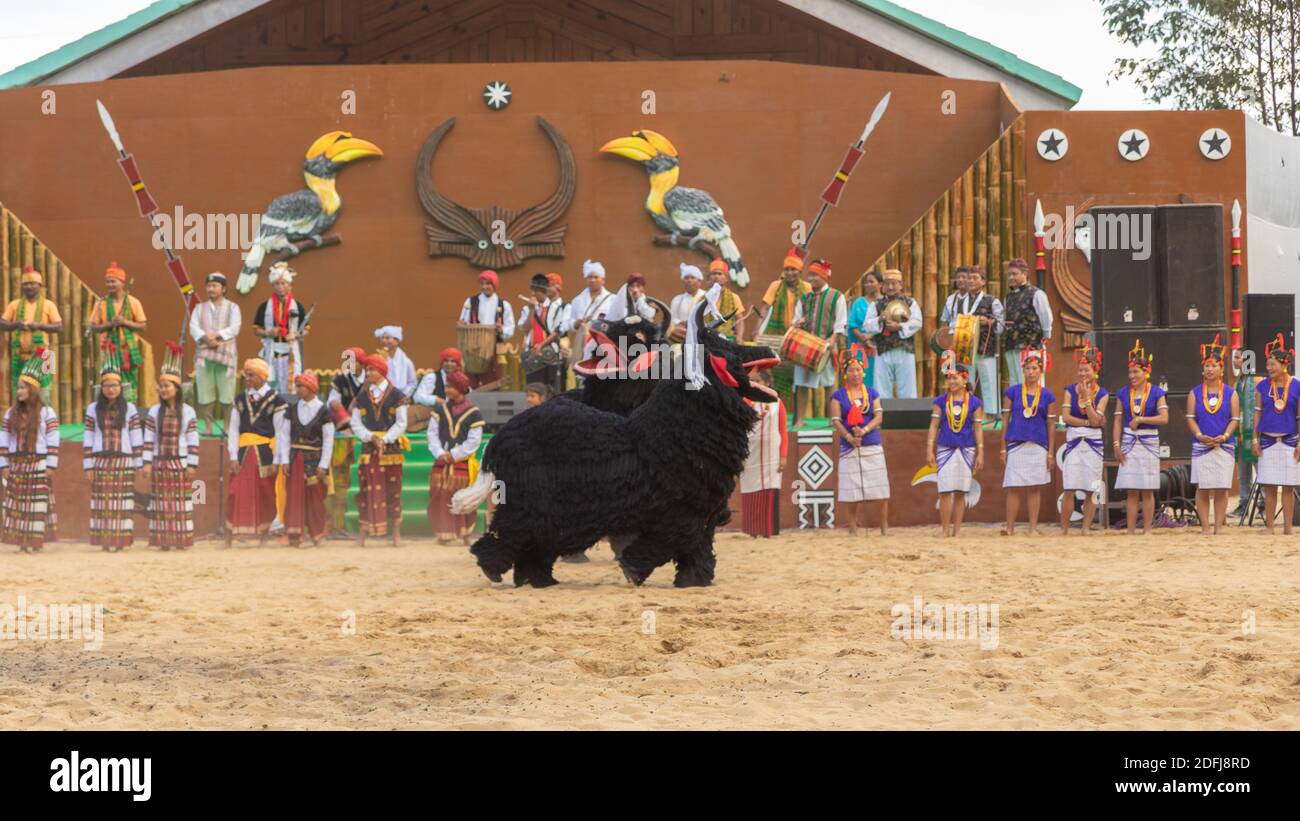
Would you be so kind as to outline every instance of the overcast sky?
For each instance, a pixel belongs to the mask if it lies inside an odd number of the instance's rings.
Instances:
[[[1145,108],[1141,94],[1129,83],[1107,79],[1116,57],[1128,54],[1105,30],[1098,0],[895,0],[898,4],[1015,53],[1027,61],[1064,77],[1085,91],[1077,108],[1096,109]],[[150,5],[151,0],[0,0],[0,72],[7,71]]]

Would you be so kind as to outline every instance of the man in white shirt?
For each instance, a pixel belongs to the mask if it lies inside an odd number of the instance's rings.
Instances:
[[[388,360],[387,378],[408,400],[413,394],[417,384],[417,376],[414,364],[400,347],[403,337],[403,327],[390,325],[376,329],[375,336],[380,342],[382,348],[386,351]]]
[[[986,280],[983,268],[978,265],[971,265],[967,272],[967,293],[955,300],[954,307],[956,315],[975,314],[979,321],[979,336],[970,368],[973,380],[971,390],[978,390],[981,400],[985,407],[994,408],[1001,407],[1001,394],[999,385],[997,356],[998,342],[1004,330],[1004,313],[1001,301],[984,290]],[[1000,426],[1000,419],[986,415],[984,424],[986,428]]]
[[[896,268],[884,271],[883,296],[870,306],[863,326],[878,351],[877,361],[873,378],[875,387],[882,398],[917,398],[916,365],[913,338],[922,326],[922,312],[915,300],[902,294],[902,272]],[[908,320],[900,323],[882,316],[885,306],[897,299],[904,300],[909,310]]]
[[[511,304],[499,295],[499,277],[495,271],[485,270],[479,274],[480,293],[467,298],[463,304],[459,317],[459,323],[463,325],[485,325],[494,324],[497,329],[495,340],[499,343],[511,340],[515,331],[515,316]],[[501,377],[500,369],[501,363],[494,350],[490,358],[491,366],[482,374],[467,374],[473,387],[496,381]]]
[[[605,288],[605,270],[602,264],[588,259],[583,264],[583,274],[587,287],[570,302],[568,321],[564,331],[575,335],[571,343],[576,347],[581,346],[583,359],[591,358],[595,351],[595,342],[588,339],[588,330],[592,321],[601,318],[609,309],[613,294]]]
[[[236,377],[237,349],[236,339],[241,328],[242,320],[239,306],[225,298],[227,283],[226,277],[218,271],[208,274],[205,284],[207,299],[196,308],[190,319],[189,331],[196,344],[195,375],[196,400],[200,418],[206,422],[208,436],[213,433],[215,418],[223,418],[234,399]]]
[[[674,296],[670,304],[670,311],[672,318],[668,336],[674,343],[681,343],[685,338],[687,324],[703,282],[703,275],[701,269],[693,265],[682,263],[679,267],[680,276],[685,288],[685,292]]]

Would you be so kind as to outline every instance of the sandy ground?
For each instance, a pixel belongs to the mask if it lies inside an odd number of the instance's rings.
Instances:
[[[208,542],[183,555],[143,549],[108,556],[83,544],[59,543],[38,557],[0,552],[0,605],[97,603],[105,609],[103,648],[86,651],[80,641],[0,641],[0,728],[1300,728],[1300,536],[1267,538],[1248,530],[1211,540],[1187,531],[1161,531],[1150,538],[1041,536],[1007,539],[988,526],[970,526],[959,540],[940,540],[932,528],[896,529],[889,539],[799,534],[758,542],[735,533],[718,536],[718,583],[710,589],[675,590],[663,568],[640,590],[626,585],[603,544],[588,565],[557,565],[562,585],[544,590],[489,585],[463,548],[410,540],[403,548],[332,546],[302,551],[283,547],[219,549]],[[983,650],[978,640],[892,639],[892,606],[925,603],[999,605],[997,647]],[[355,634],[346,635],[344,610],[355,613]]]

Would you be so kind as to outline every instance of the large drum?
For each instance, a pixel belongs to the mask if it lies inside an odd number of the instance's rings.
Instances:
[[[938,329],[932,335],[930,341],[931,348],[935,353],[942,354],[949,350],[954,351],[956,361],[968,366],[973,364],[974,356],[979,343],[980,331],[979,317],[973,314],[958,315],[953,326]]]
[[[804,368],[814,371],[824,368],[833,351],[831,340],[822,338],[800,328],[791,327],[786,333],[779,349],[781,358]]]
[[[470,374],[480,375],[490,371],[497,351],[496,338],[496,326],[484,324],[463,324],[457,326],[457,341],[463,357],[465,371]]]

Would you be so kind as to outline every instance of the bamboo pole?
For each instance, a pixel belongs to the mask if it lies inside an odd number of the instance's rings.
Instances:
[[[972,235],[974,256],[971,262],[983,266],[987,271],[988,255],[986,226],[987,222],[987,179],[986,158],[982,157],[974,165],[974,211],[972,227]]]
[[[74,411],[74,385],[70,379],[72,355],[76,352],[75,335],[76,324],[74,319],[70,317],[70,304],[67,296],[71,288],[71,276],[66,266],[56,261],[50,252],[47,257],[50,268],[58,272],[53,278],[58,284],[59,299],[55,302],[64,321],[62,334],[50,334],[51,341],[57,340],[57,371],[55,377],[58,387],[59,406],[55,409],[63,422],[74,422],[81,416]],[[70,335],[68,331],[71,324],[74,333]],[[50,395],[56,394],[53,389]]]
[[[955,269],[963,261],[962,240],[962,216],[964,212],[964,187],[963,178],[959,177],[951,188],[953,193],[949,203],[950,209],[949,219],[950,231],[949,270]]]
[[[1030,243],[1027,228],[1027,194],[1026,169],[1024,147],[1025,124],[1023,114],[1013,126],[1013,139],[1012,154],[1015,201],[1013,211],[1013,226],[1017,255],[1031,261]]]
[[[938,299],[939,295],[938,282],[938,272],[939,241],[937,235],[937,226],[936,211],[941,208],[937,206],[931,208],[925,216],[923,229],[924,239],[924,259],[925,301],[923,311],[924,317],[922,331],[922,352],[924,357],[925,395],[935,394],[935,363],[933,351],[929,348],[928,340],[937,328]]]
[[[1002,148],[1001,196],[1002,200],[1000,209],[1000,245],[1002,252],[1003,265],[1020,255],[1014,241],[1014,193],[1011,134],[1008,132]],[[1007,283],[1003,281],[1003,288],[1007,288]]]
[[[964,192],[962,222],[962,251],[960,264],[968,265],[976,261],[975,244],[975,168],[968,168],[963,177],[963,188]]]
[[[987,261],[989,280],[989,294],[1001,297],[1001,273],[1002,251],[999,232],[1001,197],[1001,185],[1000,153],[996,144],[986,154],[988,166],[986,180],[987,188],[986,221],[984,228],[987,235]]]
[[[85,287],[78,281],[72,290],[70,308],[68,315],[72,320],[74,326],[71,341],[76,348],[75,355],[70,358],[70,367],[69,380],[77,397],[73,407],[79,407],[89,404],[84,364],[84,329],[87,325],[84,311]]]
[[[936,255],[938,297],[941,302],[945,299],[951,289],[950,242],[950,232],[949,228],[952,193],[951,189],[942,196],[937,210],[936,231]]]

